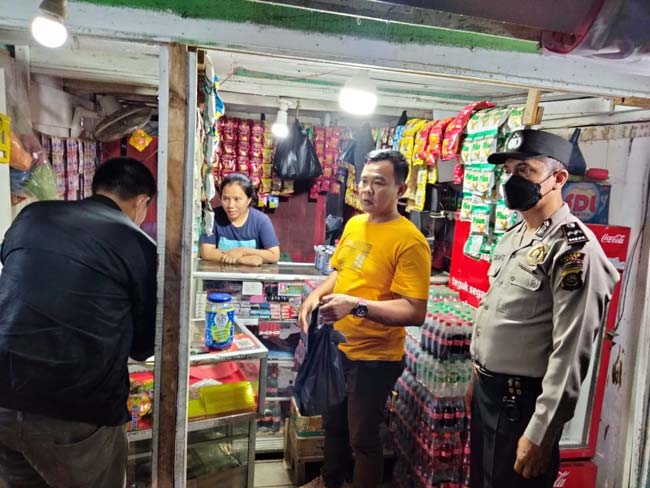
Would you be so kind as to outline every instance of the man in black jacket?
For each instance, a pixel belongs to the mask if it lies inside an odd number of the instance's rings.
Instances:
[[[124,424],[131,419],[126,405],[129,391],[127,359],[145,360],[154,353],[157,257],[155,244],[139,227],[145,217],[149,202],[156,192],[155,179],[144,165],[131,158],[114,158],[98,168],[92,183],[93,197],[80,201],[49,201],[30,204],[17,217],[5,236],[0,255],[4,267],[0,275],[0,488],[29,486],[115,488],[124,485],[127,451],[127,442]]]

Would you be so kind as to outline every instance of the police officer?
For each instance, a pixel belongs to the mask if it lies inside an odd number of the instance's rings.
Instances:
[[[578,145],[546,132],[534,130],[515,131],[506,143],[506,152],[492,154],[487,160],[493,164],[503,164],[509,177],[503,188],[507,206],[522,213],[523,220],[507,231],[497,246],[489,271],[490,289],[479,306],[471,349],[475,372],[469,395],[472,403],[471,450],[471,487],[476,488],[552,488],[559,469],[559,442],[563,425],[572,418],[582,382],[588,370],[593,343],[605,318],[607,306],[619,277],[618,272],[605,255],[593,233],[573,215],[562,199],[561,191],[570,173],[584,174],[585,163]]]

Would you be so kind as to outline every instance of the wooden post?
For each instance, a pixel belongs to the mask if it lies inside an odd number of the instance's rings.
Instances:
[[[628,106],[642,108],[646,109],[650,109],[650,98],[632,97],[624,97],[622,98],[617,98],[613,99],[614,105]]]
[[[156,460],[155,485],[162,488],[179,486],[174,482],[178,477],[178,470],[183,470],[182,479],[184,479],[185,462],[177,463],[179,451],[184,455],[185,445],[179,445],[178,430],[185,432],[185,425],[178,424],[185,421],[185,407],[179,409],[178,400],[180,382],[187,382],[187,368],[179,366],[179,359],[186,356],[182,351],[183,344],[187,345],[187,338],[182,336],[181,323],[190,317],[183,317],[183,230],[185,175],[185,160],[188,78],[188,55],[185,47],[177,44],[166,46],[168,60],[166,73],[168,82],[168,114],[166,122],[168,135],[167,154],[164,260],[164,279],[163,312],[159,366],[160,373],[155,387],[158,391],[156,408],[158,417]],[[161,90],[164,85],[161,79]]]
[[[540,124],[543,116],[543,107],[539,107],[539,103],[541,95],[541,91],[538,89],[529,89],[523,116],[523,124],[527,127]]]

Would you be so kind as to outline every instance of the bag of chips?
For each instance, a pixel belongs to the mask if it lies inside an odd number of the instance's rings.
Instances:
[[[488,203],[475,203],[472,207],[470,233],[473,234],[480,234],[486,236],[490,236],[490,220],[492,208],[492,205]]]
[[[507,126],[508,132],[512,132],[518,130],[524,129],[523,119],[524,107],[522,106],[512,108],[506,124]]]
[[[471,214],[474,201],[473,193],[465,192],[463,194],[463,198],[460,211],[459,218],[462,221],[471,221]]]
[[[486,108],[494,107],[494,103],[484,101],[474,102],[469,104],[460,111],[450,124],[446,128],[443,142],[441,156],[443,160],[450,160],[457,156],[459,152],[462,132],[474,111]]]

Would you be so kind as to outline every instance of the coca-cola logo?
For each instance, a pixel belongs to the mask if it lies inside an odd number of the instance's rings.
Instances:
[[[601,242],[603,243],[612,244],[624,244],[625,242],[625,235],[623,234],[618,234],[612,235],[608,234],[604,234],[601,238]]]
[[[562,488],[566,487],[567,480],[570,474],[570,471],[560,471],[556,480],[553,486],[553,488]]]

